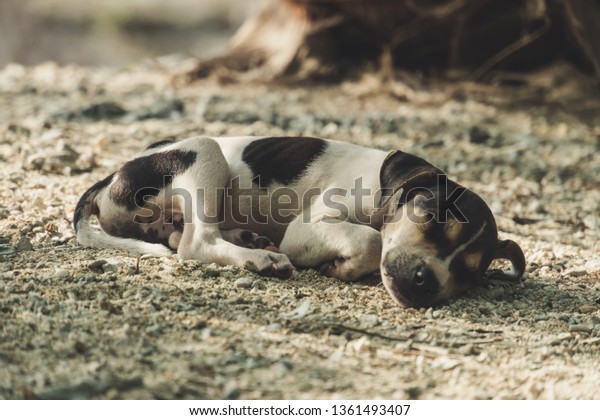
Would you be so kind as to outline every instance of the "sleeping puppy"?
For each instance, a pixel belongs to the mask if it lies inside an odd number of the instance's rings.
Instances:
[[[133,254],[170,255],[176,251],[179,258],[243,267],[265,275],[289,277],[295,267],[319,268],[322,273],[347,282],[380,270],[384,285],[397,303],[407,307],[431,306],[477,285],[493,260],[498,258],[511,260],[512,270],[506,277],[518,280],[525,270],[525,258],[519,246],[511,240],[499,240],[495,221],[489,208],[479,196],[447,178],[442,171],[420,158],[400,151],[387,152],[337,141],[306,137],[244,137],[216,138],[202,136],[179,141],[165,140],[154,144],[114,173],[87,190],[77,204],[73,220],[78,242],[84,246],[122,249]],[[91,224],[92,215],[98,218],[100,229]]]

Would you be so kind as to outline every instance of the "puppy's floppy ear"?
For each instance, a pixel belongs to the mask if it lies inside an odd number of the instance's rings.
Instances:
[[[405,197],[412,189],[432,185],[438,174],[443,174],[442,171],[423,159],[413,155],[399,151],[391,151],[387,156],[383,162],[380,171],[380,178],[381,196],[377,208],[377,212],[384,211],[394,196],[401,195],[398,199]]]
[[[526,265],[525,257],[523,251],[517,243],[511,240],[499,240],[497,246],[493,259],[506,259],[510,261],[512,266],[511,272],[501,274],[500,276],[496,275],[494,277],[498,278],[498,277],[506,279],[515,280],[515,281],[520,279],[524,273]]]

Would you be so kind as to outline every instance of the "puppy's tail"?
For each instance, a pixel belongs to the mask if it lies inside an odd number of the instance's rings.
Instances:
[[[76,232],[77,242],[83,246],[95,248],[104,248],[119,249],[135,255],[171,256],[174,253],[167,247],[160,244],[145,242],[137,239],[116,237],[109,234],[103,230],[93,227],[90,222],[91,216],[99,216],[100,211],[96,203],[96,197],[99,192],[110,184],[115,174],[113,174],[103,180],[98,182],[88,189],[81,197],[78,202],[74,213],[73,222],[74,228]]]

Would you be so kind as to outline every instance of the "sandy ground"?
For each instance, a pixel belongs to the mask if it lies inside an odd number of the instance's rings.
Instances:
[[[336,86],[291,87],[251,85],[220,85],[212,80],[185,86],[172,83],[170,67],[153,63],[122,70],[58,67],[50,63],[29,69],[13,65],[0,71],[0,304],[0,398],[424,398],[600,398],[600,258],[599,253],[600,167],[600,108],[593,90],[564,102],[556,97],[571,79],[536,77],[525,87],[509,90],[470,85],[409,87],[404,85],[382,88],[373,77]],[[261,277],[235,267],[220,267],[170,258],[135,259],[120,252],[77,248],[70,222],[79,194],[152,142],[170,135],[181,137],[193,135],[296,134],[324,136],[388,149],[397,148],[423,156],[484,197],[496,214],[502,237],[518,240],[527,255],[528,269],[522,283],[485,280],[477,291],[437,307],[418,310],[396,307],[376,276],[351,285],[306,270],[286,281]]]

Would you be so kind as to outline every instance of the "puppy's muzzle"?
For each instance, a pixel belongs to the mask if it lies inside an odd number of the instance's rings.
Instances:
[[[438,300],[438,296],[440,289],[440,283],[436,275],[433,270],[423,263],[412,264],[407,266],[406,262],[410,259],[399,257],[393,257],[388,254],[385,258],[382,265],[382,278],[385,286],[391,295],[400,305],[408,307],[425,307],[430,306]]]

